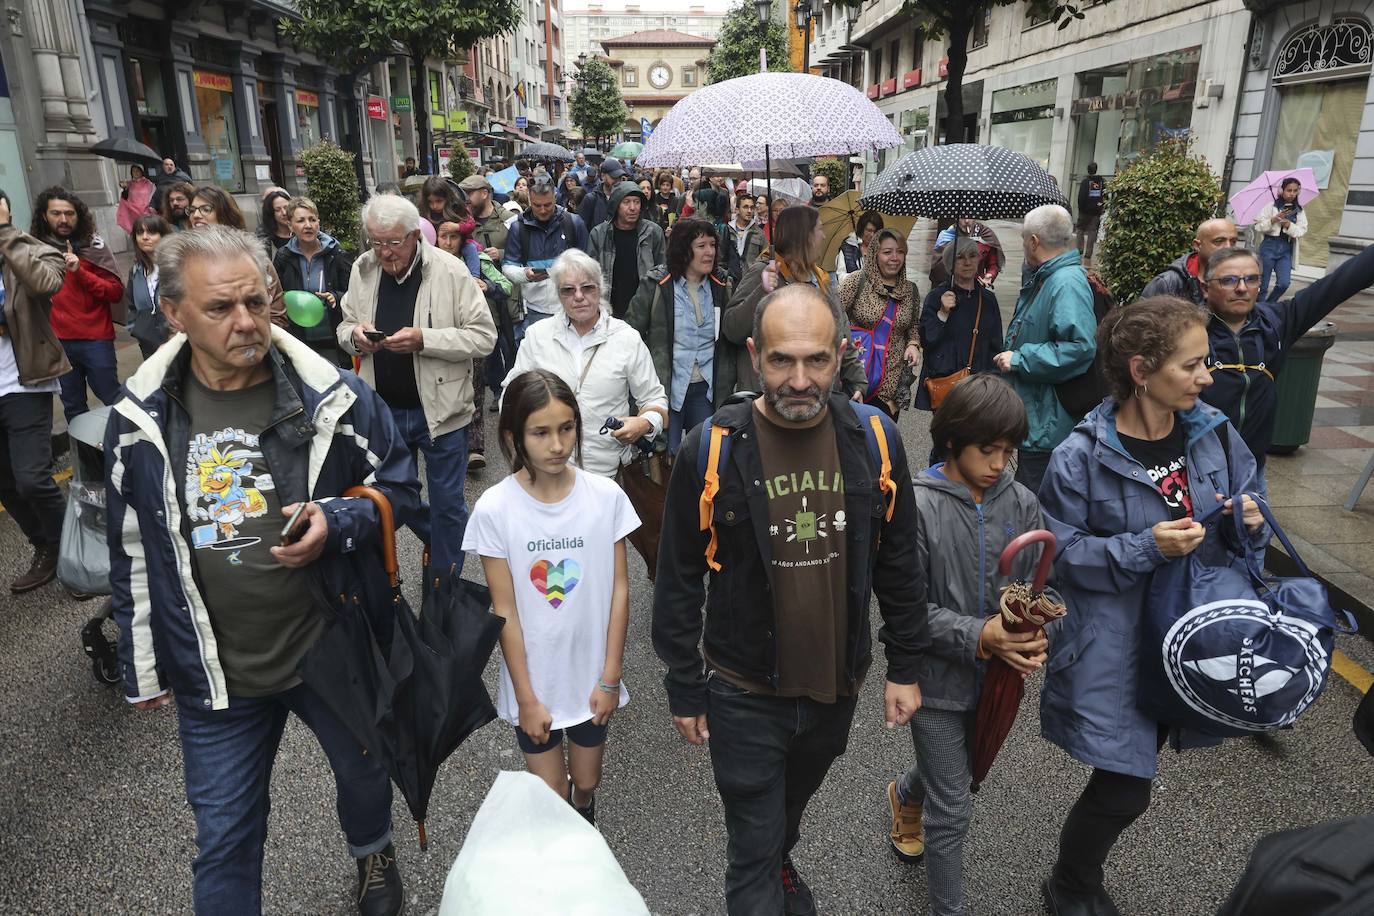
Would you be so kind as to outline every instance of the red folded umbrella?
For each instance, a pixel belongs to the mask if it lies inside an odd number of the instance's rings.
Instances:
[[[987,775],[1016,718],[1024,690],[1024,681],[1020,674],[998,657],[989,660],[976,714],[971,763],[973,792],[977,790]],[[1010,577],[1012,561],[1020,551],[1037,542],[1044,544],[1033,582],[1016,581],[1005,587],[1001,593],[1000,608],[1005,629],[1012,632],[1027,632],[1040,629],[1048,622],[1064,615],[1067,609],[1042,595],[1051,568],[1056,546],[1055,536],[1047,530],[1040,529],[1025,533],[1012,540],[1000,555],[999,570],[1003,577]]]

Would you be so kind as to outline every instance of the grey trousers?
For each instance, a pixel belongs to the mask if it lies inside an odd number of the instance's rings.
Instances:
[[[963,845],[972,813],[970,759],[974,713],[943,710],[922,707],[910,721],[917,761],[899,781],[899,792],[906,801],[922,803],[929,910],[930,916],[960,916],[964,913],[963,870]]]

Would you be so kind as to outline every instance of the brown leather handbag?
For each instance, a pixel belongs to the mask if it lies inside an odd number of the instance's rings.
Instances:
[[[930,400],[932,410],[938,409],[945,398],[957,383],[972,374],[972,367],[981,317],[982,300],[980,288],[978,293],[977,310],[973,327],[968,359],[965,367],[953,373],[938,377],[927,377],[925,383]]]

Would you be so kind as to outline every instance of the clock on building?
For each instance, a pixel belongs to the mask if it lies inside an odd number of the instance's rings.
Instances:
[[[665,63],[656,63],[649,68],[648,77],[651,85],[658,89],[662,89],[668,86],[671,80],[672,71]]]

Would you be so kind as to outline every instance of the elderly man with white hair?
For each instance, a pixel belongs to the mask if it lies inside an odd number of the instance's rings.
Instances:
[[[576,464],[588,472],[609,477],[615,474],[628,447],[643,437],[656,438],[667,420],[667,398],[649,352],[638,332],[603,308],[603,275],[599,262],[581,250],[569,249],[558,256],[548,271],[563,312],[529,327],[513,367],[502,384],[508,385],[517,375],[536,368],[552,371],[575,391],[585,427],[582,448]],[[618,418],[623,425],[604,434],[599,432],[606,418]],[[630,414],[631,398],[638,407],[638,415]]]
[[[423,451],[426,461],[426,487],[430,508],[429,531],[419,522],[420,536],[426,535],[435,569],[462,568],[461,548],[468,512],[463,493],[469,453],[467,427],[474,417],[473,360],[491,354],[496,340],[496,329],[482,292],[461,260],[438,248],[421,244],[420,215],[414,204],[401,196],[375,195],[363,206],[361,215],[370,248],[355,262],[342,304],[342,318],[336,332],[342,348],[361,357],[359,373],[387,403],[401,435],[412,452]]]
[[[1052,451],[1066,438],[1080,418],[1069,414],[1060,402],[1055,386],[1080,376],[1091,369],[1095,353],[1096,322],[1092,292],[1076,248],[1073,221],[1067,209],[1057,205],[1044,205],[1028,212],[1021,227],[1024,256],[1028,269],[1005,339],[1005,350],[994,357],[994,362],[1022,398],[1028,411],[1029,433],[1019,449],[1016,480],[1037,493]]]

